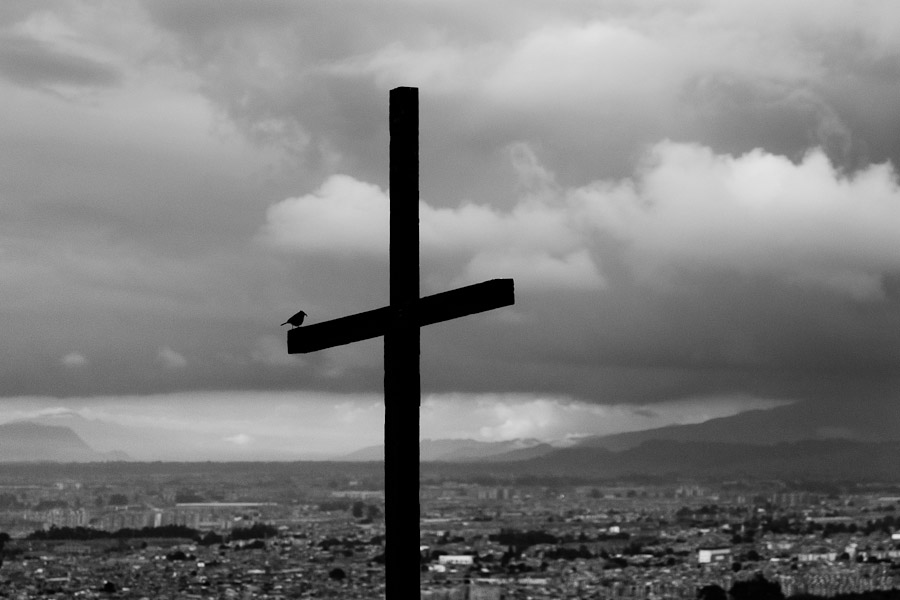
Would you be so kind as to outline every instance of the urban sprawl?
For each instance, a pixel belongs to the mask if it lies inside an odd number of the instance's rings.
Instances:
[[[888,598],[900,587],[900,493],[895,485],[785,481],[687,481],[683,480],[581,481],[547,478],[512,480],[422,475],[420,575],[422,599],[700,598],[857,597]],[[0,598],[327,598],[372,599],[384,598],[384,495],[380,464],[174,465],[17,465],[0,468]]]

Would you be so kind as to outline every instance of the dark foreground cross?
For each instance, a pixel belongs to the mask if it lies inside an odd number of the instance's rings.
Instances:
[[[390,306],[290,330],[287,337],[288,353],[306,353],[384,335],[385,454],[386,592],[387,600],[419,598],[419,479],[420,327],[514,304],[513,279],[497,279],[425,297],[419,298],[418,159],[418,88],[401,87],[390,91]]]

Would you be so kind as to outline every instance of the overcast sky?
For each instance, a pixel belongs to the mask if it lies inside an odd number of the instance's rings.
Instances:
[[[209,434],[236,452],[347,451],[381,440],[382,347],[379,339],[301,357],[286,355],[283,320],[302,308],[315,323],[387,304],[388,90],[400,85],[420,87],[422,294],[498,277],[516,279],[516,306],[422,330],[423,436],[492,440],[519,437],[554,439],[693,421],[791,401],[897,402],[900,329],[900,5],[891,0],[613,1],[200,1],[6,2],[0,5],[0,392],[0,421],[67,409],[91,418]]]

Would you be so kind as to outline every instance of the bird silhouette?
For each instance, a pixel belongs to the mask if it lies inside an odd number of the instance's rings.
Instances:
[[[292,328],[298,327],[303,323],[304,319],[308,314],[303,311],[299,311],[299,312],[290,317],[287,321],[281,324],[282,326],[288,324],[292,325]]]

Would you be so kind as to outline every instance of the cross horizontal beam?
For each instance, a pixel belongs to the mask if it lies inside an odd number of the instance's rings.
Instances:
[[[417,320],[420,327],[429,325],[514,304],[514,284],[512,279],[496,279],[420,298],[413,310],[417,311]],[[385,335],[391,321],[392,306],[388,306],[353,315],[289,330],[287,338],[288,354],[308,353]]]

